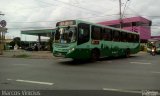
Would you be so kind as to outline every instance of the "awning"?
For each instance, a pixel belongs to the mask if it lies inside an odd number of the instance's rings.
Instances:
[[[39,36],[37,35],[49,37],[50,36],[57,30],[53,29],[40,29],[38,30],[25,30],[21,31],[21,34],[30,35],[34,35]]]

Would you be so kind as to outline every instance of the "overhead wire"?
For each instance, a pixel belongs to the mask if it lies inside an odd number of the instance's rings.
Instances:
[[[45,29],[51,28],[55,28],[53,27],[45,27],[41,26],[39,27],[8,27],[8,29],[28,29],[35,28],[33,29],[42,28],[47,28]],[[49,23],[47,22],[51,23],[55,23],[59,21],[37,21],[35,22],[7,22],[10,23],[40,23],[44,22],[47,23],[45,22]],[[117,14],[112,14],[110,15],[103,15],[94,17],[90,17],[80,18],[75,18],[78,19],[87,19],[91,18],[102,17],[108,16],[119,15]]]
[[[91,12],[97,12],[97,11],[89,10],[89,9],[78,6],[77,5],[75,5],[65,2],[59,0],[54,0],[54,1],[61,2],[62,3],[70,6],[74,6],[74,7],[80,8]],[[53,21],[33,21],[33,22],[8,22],[8,23],[42,23],[45,22],[45,23],[54,23],[57,22],[57,20],[53,20]],[[85,18],[76,18],[76,19],[90,19],[90,18],[104,17],[108,15],[101,15],[101,16],[98,16],[97,15],[92,17],[90,16],[90,17],[85,17]],[[123,15],[124,15],[124,12],[126,9],[127,8],[127,2],[128,2],[128,0],[126,0],[126,3],[123,11]],[[47,5],[52,6],[53,4],[52,3],[48,3],[43,1],[38,1],[47,4]],[[128,7],[130,10],[134,11],[134,13],[137,13],[137,12],[135,12],[135,10],[131,9],[130,7]],[[155,16],[155,17],[158,17],[158,16]],[[34,28],[37,28],[37,27],[34,27]],[[29,28],[31,28],[30,26]],[[56,5],[55,5],[56,6]],[[139,13],[138,13],[139,14]],[[112,15],[111,15],[112,16]],[[28,28],[28,27],[27,27]],[[33,28],[33,27],[32,28]]]
[[[96,16],[98,12],[98,15],[100,12],[101,14],[101,12],[93,10],[79,6],[69,3],[58,0],[53,0],[59,2],[60,2],[67,5],[79,8],[84,9],[84,10],[94,12],[94,13]]]
[[[82,18],[84,17],[74,18],[77,19],[88,19],[92,18],[103,17],[108,16],[119,15],[117,14],[109,14],[111,15],[106,15],[94,16],[86,17]],[[38,21],[26,22],[19,22],[21,21],[17,22],[7,22],[10,23],[36,23],[45,22],[49,22],[53,23],[54,22],[59,22],[56,20],[52,20],[54,21]]]
[[[127,7],[127,4],[129,0],[126,0],[125,4],[122,15],[122,19],[124,16],[124,14]]]
[[[66,4],[70,6],[78,7],[78,8],[82,8],[82,9],[90,11],[95,12],[95,11],[87,9],[87,8],[80,7],[81,6],[76,6],[72,4],[68,3],[58,0],[53,0],[59,2]],[[53,21],[35,21],[33,22],[7,22],[10,23],[33,23],[46,22],[55,22]],[[49,3],[42,1],[38,1],[48,5],[53,6],[54,5],[55,6],[57,5]],[[97,16],[97,15],[93,17],[87,17],[85,18],[90,18],[103,17],[103,16]],[[84,18],[77,18],[80,19],[86,19]],[[57,21],[58,20],[54,21],[57,22]],[[38,0],[34,0],[36,1]],[[103,15],[105,16],[107,15]],[[37,6],[37,8],[38,8],[38,7]]]

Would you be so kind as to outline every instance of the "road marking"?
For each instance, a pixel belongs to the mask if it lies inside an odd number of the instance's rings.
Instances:
[[[132,91],[128,90],[118,89],[107,88],[103,88],[103,90],[110,91],[120,92],[129,93],[143,93],[140,91]]]
[[[150,73],[153,73],[160,74],[160,72],[155,72],[157,71],[153,72]]]
[[[148,63],[140,62],[131,62],[129,63],[136,64],[147,64],[145,65],[150,64],[152,63]]]
[[[49,85],[53,85],[55,83],[45,82],[33,81],[27,80],[23,80],[19,79],[15,80],[11,79],[6,79],[8,80],[12,81],[10,80],[20,82],[31,83],[40,84]]]
[[[15,66],[28,66],[28,64],[12,64]]]
[[[6,79],[10,81],[14,79]]]

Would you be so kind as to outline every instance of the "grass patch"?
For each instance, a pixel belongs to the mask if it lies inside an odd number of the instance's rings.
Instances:
[[[18,58],[24,58],[31,57],[29,55],[25,54],[22,54],[18,55],[13,55],[13,57]]]

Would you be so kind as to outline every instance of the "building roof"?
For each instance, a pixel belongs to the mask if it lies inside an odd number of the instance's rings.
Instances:
[[[135,22],[141,21],[142,22],[151,22],[151,20],[149,20],[143,17],[139,16],[138,17],[134,17],[126,18],[122,19],[123,24],[124,23]],[[107,25],[109,25],[120,24],[120,20],[119,19],[117,20],[112,20],[108,21],[98,22],[98,24]]]

